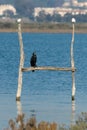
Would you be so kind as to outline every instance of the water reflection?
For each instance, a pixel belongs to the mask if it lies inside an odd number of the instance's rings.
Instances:
[[[20,101],[16,101],[17,107],[17,113],[18,115],[22,115],[23,114],[22,109],[22,105]]]
[[[75,107],[75,100],[73,100],[71,105],[71,125],[75,125],[75,111],[76,111],[76,107]],[[19,118],[20,119],[18,123],[20,125],[21,122],[20,120],[21,120],[21,118],[23,118],[24,115],[23,116],[22,105],[21,102],[19,101],[16,102],[17,105],[17,114]],[[30,113],[31,113],[30,118],[36,120],[36,111],[34,109],[30,110]],[[25,114],[25,113],[24,113]]]
[[[76,100],[72,101],[72,106],[71,119],[71,125],[74,125],[75,123],[75,109],[76,111],[75,105],[75,101]]]
[[[49,123],[44,121],[40,122],[37,126],[36,124],[35,111],[36,110],[31,110],[31,114],[32,112],[31,117],[31,118],[26,121],[28,122],[24,122],[24,115],[22,111],[22,106],[20,101],[17,101],[17,113],[18,113],[16,121],[17,125],[20,130],[24,130],[22,129],[27,130],[32,130],[30,129],[35,130],[42,130],[46,129],[53,130],[51,129],[56,130],[57,130],[57,124],[53,122],[54,123]],[[12,129],[12,130],[16,130],[17,127],[16,126],[14,121],[12,120],[10,120],[9,124]]]
[[[29,111],[32,113],[31,114],[31,118],[34,117],[36,117],[36,113],[34,109],[33,109]]]
[[[24,115],[22,111],[22,105],[20,101],[16,101],[17,105],[17,117],[16,121],[19,127],[22,126],[23,128],[23,121]]]
[[[21,101],[16,101],[17,107],[17,119],[16,120],[18,124],[18,126],[22,126],[23,128],[23,123],[24,125],[23,121],[25,113],[23,113],[22,108],[22,106]],[[31,116],[29,122],[32,124],[30,125],[34,124],[35,126],[36,118],[35,110],[31,110],[30,113],[31,111]]]

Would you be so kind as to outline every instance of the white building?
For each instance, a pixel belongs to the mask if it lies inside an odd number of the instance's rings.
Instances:
[[[0,15],[1,17],[4,13],[4,11],[8,10],[13,12],[14,15],[16,15],[16,8],[15,10],[14,6],[10,5],[0,5]]]
[[[68,13],[75,15],[82,14],[87,14],[87,10],[86,9],[82,10],[78,9],[66,8],[58,8],[60,7],[54,8],[44,8],[38,7],[34,9],[34,17],[36,17],[40,15],[38,14],[42,11],[44,11],[45,14],[50,14],[52,16],[54,13],[55,12],[61,15],[62,16],[63,16]]]

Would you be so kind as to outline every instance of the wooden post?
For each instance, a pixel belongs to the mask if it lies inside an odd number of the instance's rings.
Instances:
[[[64,67],[60,67],[62,68],[58,67],[46,66],[42,66],[40,67],[39,65],[38,67],[34,67],[22,68],[22,71],[25,72],[31,71],[34,70],[42,70],[55,71],[75,71],[76,69],[77,68],[72,68],[66,67],[68,68]]]
[[[72,100],[76,99],[75,98],[75,88],[76,90],[75,85],[75,71],[73,71],[74,65],[75,67],[74,62],[74,57],[73,52],[74,38],[74,28],[75,20],[76,19],[72,18],[72,24],[73,28],[72,35],[71,48],[71,60],[72,74]]]
[[[75,96],[75,88],[76,90],[75,85],[75,70],[76,70],[74,66],[74,59],[73,52],[74,38],[74,26],[75,20],[76,19],[72,18],[72,22],[73,28],[72,34],[71,49],[71,68],[67,68],[63,67],[62,68],[56,67],[51,67],[53,66],[47,67],[37,67],[33,68],[35,67],[23,68],[24,64],[24,55],[23,44],[21,30],[21,19],[18,19],[17,23],[18,21],[18,34],[19,38],[20,52],[20,61],[19,70],[18,83],[18,87],[16,96],[16,100],[19,101],[20,101],[22,86],[22,78],[23,72],[25,72],[35,70],[49,70],[54,71],[52,70],[59,71],[72,71],[72,100],[74,100]]]
[[[19,38],[20,52],[20,60],[19,71],[18,84],[18,88],[16,98],[17,101],[19,101],[21,96],[22,84],[22,70],[24,63],[24,57],[23,44],[22,40],[21,27],[21,19],[18,19],[17,23],[18,21],[18,34]]]

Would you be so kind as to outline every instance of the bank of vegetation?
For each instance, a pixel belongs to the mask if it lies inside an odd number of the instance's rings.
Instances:
[[[78,120],[74,123],[76,124],[71,124],[70,126],[66,127],[66,125],[60,125],[54,122],[52,123],[47,122],[43,121],[37,124],[35,117],[32,117],[26,121],[25,122],[25,118],[24,114],[18,115],[16,119],[17,120],[11,120],[13,119],[9,120],[9,127],[6,129],[4,130],[87,130],[87,113],[81,113],[81,114],[78,118]]]
[[[51,22],[52,23],[47,22],[49,23],[46,22],[42,23],[44,22],[40,23],[36,22],[30,23],[26,23],[22,22],[22,31],[25,32],[41,32],[56,33],[66,33],[64,32],[69,33],[72,31],[72,23],[53,23]],[[0,32],[17,32],[17,22],[12,22],[14,23],[8,22],[0,22]],[[75,32],[78,33],[87,33],[87,23],[76,23],[75,26]]]

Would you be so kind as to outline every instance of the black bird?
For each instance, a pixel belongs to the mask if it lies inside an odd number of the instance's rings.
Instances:
[[[31,67],[36,67],[37,65],[36,66],[37,59],[37,57],[34,51],[33,53],[30,60]],[[34,72],[34,70],[31,71]]]

